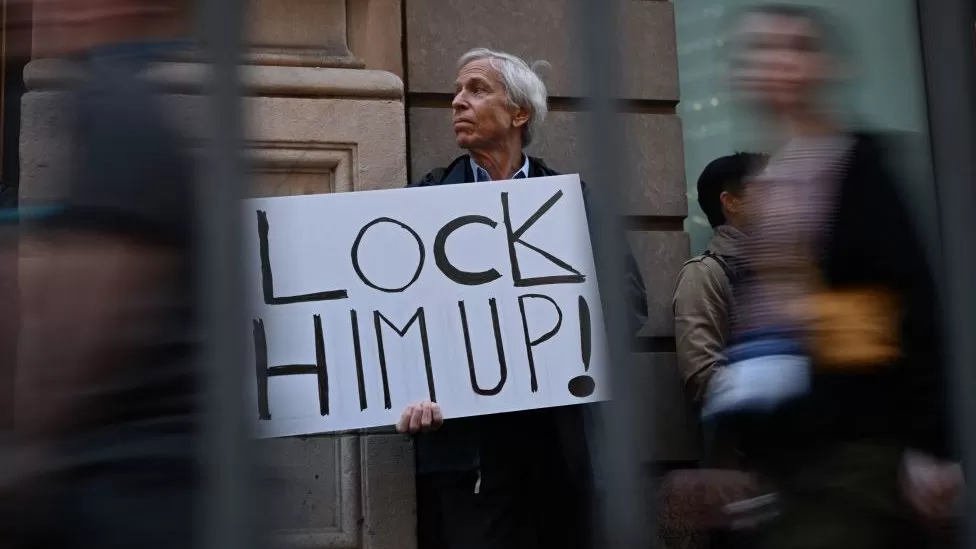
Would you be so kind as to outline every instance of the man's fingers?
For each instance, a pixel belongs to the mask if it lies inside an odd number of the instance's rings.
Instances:
[[[412,407],[412,411],[410,421],[410,427],[411,433],[417,433],[421,431],[422,427],[422,406],[416,405]]]
[[[902,482],[905,498],[919,516],[934,523],[940,523],[952,517],[960,495],[965,488],[965,479],[958,464],[939,462],[927,455],[909,451],[905,457]]]
[[[439,405],[432,402],[426,401],[420,403],[409,405],[401,415],[400,419],[396,426],[397,432],[408,434],[415,434],[428,431],[435,430],[440,427],[443,422],[443,416]]]
[[[916,512],[922,517],[931,520],[936,514],[935,505],[936,507],[936,501],[929,492],[916,486],[909,489],[906,498]]]
[[[908,495],[908,499],[912,506],[919,515],[928,520],[938,522],[948,519],[951,515],[952,511],[952,507],[955,499],[952,491],[930,486],[915,487]]]
[[[408,406],[405,410],[401,415],[399,422],[397,424],[396,428],[399,433],[409,433],[410,425],[410,419],[413,414],[413,406]]]

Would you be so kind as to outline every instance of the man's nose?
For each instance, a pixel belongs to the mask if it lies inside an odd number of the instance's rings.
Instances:
[[[466,100],[464,91],[463,90],[456,93],[452,101],[452,107],[455,111],[460,110],[466,109],[468,105]]]

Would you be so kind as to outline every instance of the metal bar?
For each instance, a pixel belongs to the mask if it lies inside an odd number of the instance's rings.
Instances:
[[[242,384],[245,355],[240,333],[243,315],[243,284],[240,267],[242,260],[240,198],[245,190],[245,175],[240,156],[242,132],[241,86],[238,73],[242,39],[244,2],[240,0],[203,0],[201,4],[200,33],[210,67],[206,99],[209,103],[209,152],[198,186],[198,207],[201,229],[198,264],[202,272],[200,302],[203,306],[206,335],[202,357],[206,380],[204,438],[205,483],[201,543],[207,549],[245,549],[256,545],[257,535],[254,508],[258,498],[252,487],[250,438],[245,422]]]
[[[976,167],[973,156],[976,113],[972,100],[976,92],[972,44],[973,0],[946,0],[938,2],[918,0],[918,11],[922,39],[932,156],[940,213],[942,244],[942,292],[945,309],[945,329],[948,340],[948,354],[951,366],[950,380],[956,441],[965,471],[971,475],[976,469],[976,402],[972,397],[976,392],[976,340],[971,333],[976,321],[976,257],[973,253],[972,235],[976,233]],[[976,549],[976,510],[971,489],[966,493],[963,547]]]
[[[644,549],[653,546],[653,514],[649,508],[648,485],[642,477],[639,459],[642,449],[646,451],[650,441],[638,443],[634,433],[649,432],[639,424],[647,420],[649,395],[639,393],[632,356],[633,334],[628,333],[626,306],[619,282],[624,279],[623,264],[627,243],[619,237],[625,233],[620,217],[623,192],[629,180],[624,140],[616,101],[619,72],[618,30],[617,25],[620,6],[618,0],[584,0],[577,4],[577,34],[580,38],[583,80],[587,83],[587,133],[584,142],[587,146],[589,175],[596,200],[590,207],[598,214],[591,218],[596,238],[595,254],[610,352],[613,401],[605,407],[598,433],[592,433],[602,446],[606,458],[593,465],[605,482],[600,495],[602,505],[596,546],[618,549]]]

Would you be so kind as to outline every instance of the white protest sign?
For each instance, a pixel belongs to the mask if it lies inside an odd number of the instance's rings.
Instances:
[[[471,416],[606,400],[609,395],[605,330],[579,177],[575,175],[524,180],[349,193],[244,200],[247,292],[250,314],[246,330],[251,349],[246,388],[260,437],[286,436],[394,425],[407,404],[423,400],[438,401],[446,418]]]

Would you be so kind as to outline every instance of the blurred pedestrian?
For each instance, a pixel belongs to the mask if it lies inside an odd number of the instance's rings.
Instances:
[[[732,80],[735,90],[772,120],[784,144],[744,193],[748,236],[742,251],[747,278],[741,284],[727,374],[715,377],[709,385],[705,417],[732,422],[745,434],[745,454],[755,468],[775,481],[780,492],[780,515],[764,529],[765,546],[772,548],[912,548],[924,546],[923,522],[945,518],[961,487],[961,473],[949,460],[941,316],[929,262],[887,157],[882,136],[850,128],[829,109],[823,95],[850,72],[836,28],[822,11],[794,5],[764,5],[746,10],[735,19],[732,35]]]
[[[60,194],[52,203],[32,204],[21,211],[24,246],[33,252],[21,261],[22,332],[15,405],[15,445],[3,488],[5,544],[110,549],[194,547],[199,474],[197,344],[193,194],[194,170],[187,146],[145,70],[178,37],[189,8],[185,0],[34,0],[33,17],[37,55],[70,57],[80,81],[63,95],[67,131],[57,137],[72,153],[66,180],[45,182]]]

